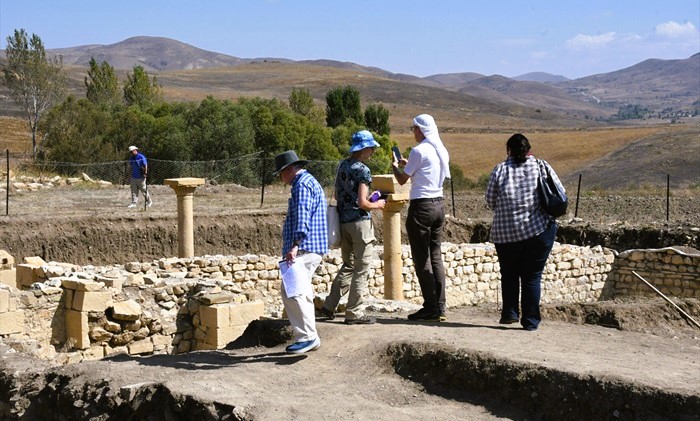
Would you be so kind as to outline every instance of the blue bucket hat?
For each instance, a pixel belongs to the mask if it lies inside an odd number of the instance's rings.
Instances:
[[[375,148],[380,146],[374,139],[371,133],[365,129],[361,131],[357,132],[352,135],[352,145],[349,151],[351,153],[367,148]]]

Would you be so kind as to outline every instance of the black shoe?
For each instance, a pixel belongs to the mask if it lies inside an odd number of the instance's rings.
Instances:
[[[444,312],[440,312],[439,315],[439,321],[442,322],[447,320],[447,317],[445,313]]]
[[[518,323],[519,321],[519,319],[510,317],[505,318],[503,317],[499,320],[499,324],[509,324]]]
[[[320,313],[320,317],[324,318],[327,320],[333,320],[335,319],[335,315],[334,311],[329,310],[324,307],[322,307],[317,311]]]
[[[422,308],[416,312],[408,315],[408,320],[413,321],[436,321],[434,322],[441,321],[439,312],[429,312]]]
[[[349,325],[364,324],[373,324],[376,322],[376,318],[368,316],[362,316],[362,317],[355,319],[345,319],[344,323]]]

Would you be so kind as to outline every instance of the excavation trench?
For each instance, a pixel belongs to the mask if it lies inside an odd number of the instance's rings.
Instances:
[[[486,407],[497,415],[520,418],[524,415],[528,419],[663,419],[696,420],[700,406],[700,397],[653,388],[610,377],[598,377],[567,372],[543,366],[499,358],[487,353],[452,348],[429,343],[392,343],[387,348],[387,354],[397,374],[422,385],[427,393]]]

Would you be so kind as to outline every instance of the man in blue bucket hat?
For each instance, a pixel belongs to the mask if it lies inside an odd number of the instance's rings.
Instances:
[[[373,245],[376,240],[370,211],[384,208],[386,201],[382,199],[370,201],[370,188],[372,179],[370,171],[364,162],[369,160],[379,145],[368,130],[363,130],[353,134],[349,157],[341,161],[338,168],[335,188],[340,224],[340,245],[343,264],[333,281],[329,295],[320,311],[321,315],[331,320],[335,318],[335,310],[342,296],[349,293],[344,322],[348,324],[375,324],[375,319],[364,314],[363,299],[367,292],[368,275],[373,254]]]

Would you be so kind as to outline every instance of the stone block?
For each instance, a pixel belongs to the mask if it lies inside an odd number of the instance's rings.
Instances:
[[[201,305],[199,309],[200,321],[201,325],[211,329],[226,327],[230,326],[230,310],[231,304],[217,304],[208,306]]]
[[[74,300],[75,291],[71,289],[64,289],[63,297],[64,303],[64,307],[67,309],[72,309],[73,307],[73,298]]]
[[[0,313],[4,313],[10,311],[10,294],[9,290],[5,289],[0,289]]]
[[[74,294],[72,305],[72,308],[79,311],[88,312],[94,311],[99,312],[104,312],[112,303],[112,294],[107,291],[87,291],[77,290]]]
[[[87,312],[84,312],[68,309],[65,311],[66,323],[66,334],[68,339],[75,342],[74,347],[77,349],[86,349],[90,348],[89,330],[88,321],[88,316]]]
[[[0,313],[0,335],[6,335],[16,333],[21,333],[24,329],[24,312],[21,310],[17,310],[15,311],[11,311]]]
[[[71,289],[77,291],[99,291],[103,289],[102,284],[93,281],[76,279],[70,278],[61,278],[61,286],[66,289]]]
[[[112,306],[113,308],[113,318],[119,320],[128,321],[132,321],[137,320],[140,316],[142,312],[141,306],[133,300],[129,300],[127,301],[114,303]]]
[[[214,346],[218,349],[224,348],[227,344],[235,340],[241,336],[248,325],[238,326],[226,327],[214,329],[211,328],[207,331],[206,344]]]
[[[133,342],[127,345],[128,352],[132,355],[139,354],[152,353],[154,349],[154,343],[149,339],[145,339]]]
[[[35,266],[42,266],[47,264],[41,257],[35,256],[24,257],[23,262],[25,264],[29,264]]]
[[[0,250],[0,269],[10,269],[14,267],[14,263],[15,263],[14,259],[9,253],[4,250]]]
[[[230,306],[230,326],[242,326],[246,327],[252,321],[260,319],[264,314],[264,304],[261,300],[256,302],[248,302],[240,304],[237,304]]]
[[[0,284],[2,284],[17,288],[17,280],[16,267],[11,269],[0,269]]]
[[[38,282],[39,278],[35,270],[38,267],[30,264],[23,263],[16,266],[16,284],[18,288],[27,287],[36,282]]]
[[[120,291],[122,290],[123,283],[123,279],[116,278],[98,277],[96,282],[102,282],[107,287],[116,289]]]
[[[98,360],[104,358],[105,354],[105,348],[100,345],[94,345],[88,349],[83,352],[83,356],[84,360]]]
[[[169,336],[163,335],[154,335],[150,337],[150,338],[154,346],[154,349],[165,349],[172,345],[172,343],[173,339]]]

